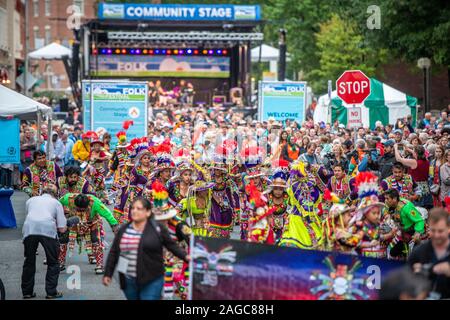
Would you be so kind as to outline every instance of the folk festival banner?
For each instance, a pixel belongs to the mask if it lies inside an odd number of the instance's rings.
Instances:
[[[190,293],[193,300],[346,300],[376,300],[381,283],[390,272],[403,266],[401,262],[382,259],[368,258],[335,252],[318,251],[259,244],[226,239],[195,237],[192,244],[191,281]]]
[[[82,81],[82,96],[84,115],[85,130],[93,130],[97,132],[108,132],[112,135],[111,146],[113,149],[117,143],[116,133],[122,130],[123,121],[132,120],[133,124],[127,132],[127,137],[130,142],[134,138],[147,136],[148,111],[147,102],[148,104],[147,94],[148,90],[146,82],[140,82],[114,81],[103,80],[99,81],[92,81],[92,85],[94,88],[92,96],[90,91],[91,81]]]

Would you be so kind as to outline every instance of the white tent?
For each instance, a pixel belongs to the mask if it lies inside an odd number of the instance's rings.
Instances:
[[[265,44],[264,44],[260,47],[260,46],[256,47],[251,50],[251,61],[254,62],[259,62],[260,54],[260,50],[261,52],[261,62],[263,62],[278,61],[279,55],[279,49],[270,46]],[[290,61],[288,52],[287,55],[287,61]]]
[[[72,50],[55,42],[34,51],[28,54],[28,57],[32,59],[55,60],[61,60],[64,55],[71,57],[72,55]]]
[[[14,116],[18,116],[19,118],[23,118],[33,116],[35,117],[38,111],[40,111],[42,115],[50,115],[52,111],[50,107],[38,102],[0,84],[0,117]]]

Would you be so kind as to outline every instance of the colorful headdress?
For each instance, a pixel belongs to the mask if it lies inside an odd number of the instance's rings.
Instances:
[[[172,147],[169,139],[167,139],[160,144],[156,146],[152,147],[153,154],[155,155],[157,161],[157,165],[156,169],[159,171],[166,169],[174,169],[175,165],[172,157],[171,154]]]
[[[131,158],[136,158],[137,162],[143,155],[147,153],[151,153],[151,151],[148,146],[148,142],[147,137],[143,137],[141,138],[135,138],[131,140],[130,144],[127,148],[128,151]]]
[[[249,200],[250,206],[256,214],[250,220],[250,222],[254,223],[259,221],[264,218],[273,213],[275,209],[268,209],[266,205],[267,205],[268,200],[262,192],[260,192],[254,182],[255,181],[251,181],[245,188],[246,192],[249,196]]]
[[[262,162],[262,149],[258,147],[248,147],[250,148],[245,148],[241,154],[241,156],[244,160],[244,163],[246,168],[247,174],[245,178],[250,179],[263,176],[265,175],[262,170],[261,166]]]
[[[116,136],[118,140],[119,143],[118,146],[123,147],[128,146],[126,145],[127,139],[126,132],[129,128],[129,127],[133,125],[135,123],[131,120],[126,120],[128,121],[124,121],[122,125],[123,130],[117,132]]]
[[[152,190],[152,194],[153,206],[152,211],[155,215],[155,220],[166,220],[174,217],[177,213],[176,209],[172,207],[169,203],[169,197],[168,192],[164,185],[158,180],[155,180],[151,186]]]
[[[224,171],[228,171],[227,160],[227,155],[228,153],[227,149],[223,146],[217,146],[214,153],[213,158],[213,160],[210,168]]]
[[[191,188],[192,191],[201,191],[209,189],[211,189],[215,184],[211,182],[211,177],[210,173],[199,165],[192,161],[193,166],[195,171],[194,176],[195,174],[195,181]]]
[[[378,195],[379,191],[378,177],[371,172],[360,172],[355,178],[355,186],[357,189],[358,195],[360,202],[357,208],[357,213],[352,220],[352,222],[357,221],[362,219],[363,215],[370,211],[368,210],[375,206],[384,207],[383,203],[379,201]]]
[[[296,160],[291,166],[290,176],[296,176],[301,178],[303,177],[307,177],[308,175],[307,170],[306,172],[307,163],[306,163],[301,160]]]

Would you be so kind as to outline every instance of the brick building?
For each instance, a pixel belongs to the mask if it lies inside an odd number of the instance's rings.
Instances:
[[[29,48],[29,52],[40,48],[53,42],[56,42],[70,48],[72,44],[74,37],[73,31],[67,27],[67,21],[74,21],[73,16],[75,12],[73,6],[79,6],[81,14],[81,23],[93,18],[96,16],[95,0],[28,0],[28,12]],[[40,86],[36,87],[36,91],[52,90],[59,90],[64,91],[70,84],[62,61],[48,61],[30,60],[30,68],[34,76],[43,80]]]
[[[16,79],[18,68],[24,61],[24,49],[23,45],[25,37],[23,28],[20,27],[24,24],[25,10],[23,1],[19,0],[0,0],[0,83],[8,87],[15,89],[16,87]]]

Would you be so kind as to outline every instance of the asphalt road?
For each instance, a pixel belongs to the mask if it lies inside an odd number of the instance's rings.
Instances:
[[[117,272],[114,276],[114,279],[110,287],[104,287],[101,282],[102,276],[95,274],[94,269],[95,265],[88,264],[87,254],[79,254],[76,246],[73,256],[66,259],[66,270],[61,273],[59,279],[58,291],[61,291],[64,295],[63,299],[72,300],[121,300],[126,299],[119,288]],[[13,229],[0,229],[0,278],[3,282],[6,290],[6,299],[11,300],[22,299],[21,284],[21,276],[24,258],[23,256],[24,250],[22,242],[22,235],[21,231],[25,217],[25,202],[29,199],[25,193],[16,191],[12,198],[13,205],[17,222],[17,228]],[[43,248],[39,245],[36,262],[35,291],[37,295],[36,299],[45,299],[45,279],[46,267],[43,263],[45,256]],[[104,224],[106,231],[106,252],[109,252],[109,246],[113,239],[113,234],[106,221]],[[232,238],[239,239],[239,228],[235,227]],[[104,256],[106,261],[107,254]]]

